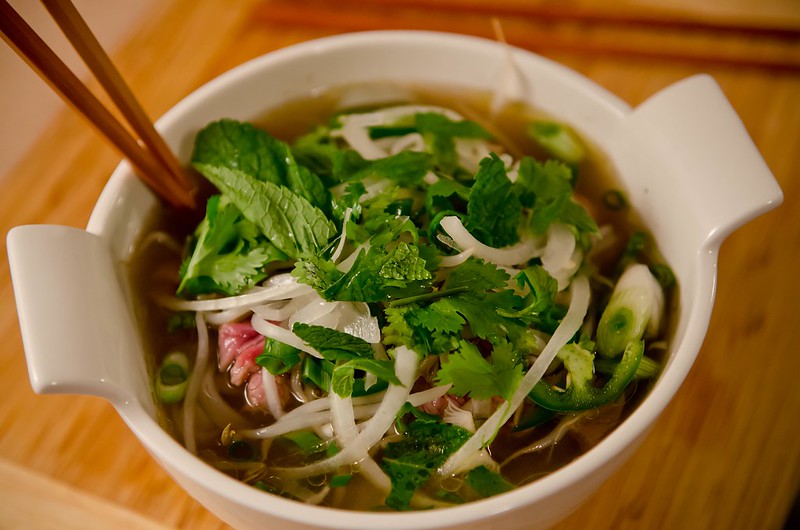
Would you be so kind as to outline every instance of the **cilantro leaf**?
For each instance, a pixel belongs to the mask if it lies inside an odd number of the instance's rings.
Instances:
[[[502,247],[514,244],[519,241],[518,227],[522,212],[522,204],[519,197],[506,173],[503,161],[493,153],[488,157],[484,158],[480,163],[480,168],[475,176],[475,182],[472,187],[467,208],[466,227],[475,238],[492,247]]]
[[[181,281],[177,290],[178,294],[200,294],[212,292],[235,294],[264,278],[264,266],[272,261],[288,259],[286,255],[265,239],[254,225],[244,218],[236,206],[219,196],[212,196],[207,203],[206,216],[196,229],[191,253],[184,261],[180,269]]]
[[[505,287],[510,277],[505,271],[498,269],[496,265],[477,258],[470,257],[454,269],[443,285],[443,289],[453,289],[463,287],[467,287],[470,291],[475,292],[486,291]]]
[[[385,504],[397,510],[408,510],[411,498],[416,490],[427,482],[438,467],[470,437],[470,432],[460,426],[418,419],[410,423],[402,439],[388,444],[384,450],[381,466],[391,479],[392,487]]]
[[[497,395],[509,400],[523,376],[523,369],[515,354],[511,345],[506,342],[500,342],[494,346],[491,356],[491,363],[481,355],[479,348],[468,341],[461,341],[459,350],[448,356],[442,363],[441,367],[436,376],[437,384],[453,384],[450,391],[454,394],[463,396],[468,394],[475,399],[487,399]]]
[[[544,234],[551,223],[558,221],[574,227],[580,232],[596,232],[598,228],[595,222],[585,209],[573,200],[571,180],[572,176],[571,170],[563,163],[553,160],[540,164],[528,156],[521,160],[519,169],[518,178],[514,185],[517,193],[523,205],[532,208],[531,229],[536,234]]]

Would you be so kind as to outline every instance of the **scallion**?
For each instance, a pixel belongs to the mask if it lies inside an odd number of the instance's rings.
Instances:
[[[168,354],[164,359],[156,375],[155,388],[157,398],[164,404],[174,404],[182,401],[185,395],[188,385],[190,366],[188,358],[183,352],[176,351]]]

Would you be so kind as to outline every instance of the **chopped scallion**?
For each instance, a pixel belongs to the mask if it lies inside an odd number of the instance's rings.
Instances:
[[[189,372],[189,360],[183,352],[170,352],[165,358],[156,375],[155,386],[156,396],[162,403],[169,404],[174,404],[183,400],[188,386]]]

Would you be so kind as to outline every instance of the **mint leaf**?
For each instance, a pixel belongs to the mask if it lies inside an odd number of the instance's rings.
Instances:
[[[380,379],[396,385],[401,384],[395,373],[393,361],[374,359],[374,351],[371,345],[362,339],[349,334],[325,327],[296,322],[293,328],[293,332],[322,355],[327,360],[335,362],[331,376],[330,390],[343,397],[351,396],[355,385],[355,370],[360,370],[371,373]]]
[[[460,426],[418,419],[410,423],[401,440],[386,445],[380,465],[391,479],[392,488],[385,501],[388,506],[397,510],[408,510],[411,498],[416,490],[427,482],[438,467],[470,437],[470,432]]]
[[[242,171],[259,180],[285,186],[317,207],[330,215],[330,193],[320,179],[309,170],[297,164],[288,145],[273,137],[265,131],[258,129],[251,124],[226,119],[208,124],[196,137],[192,159],[193,163],[227,168]]]
[[[222,166],[194,162],[194,167],[227,196],[241,211],[244,216],[258,227],[261,231],[275,246],[289,257],[294,258],[303,252],[315,252],[324,247],[337,232],[336,228],[328,219],[323,212],[285,187],[269,182],[259,180],[240,170]]]
[[[502,247],[514,244],[519,241],[518,227],[522,212],[522,204],[518,196],[506,174],[504,163],[493,153],[488,157],[483,159],[480,163],[480,168],[475,177],[475,182],[472,187],[467,208],[467,216],[465,225],[472,235],[485,244],[494,247]]]
[[[513,490],[515,486],[503,478],[501,475],[490,470],[484,466],[479,466],[469,471],[464,479],[466,483],[476,494],[482,498],[486,498]]]
[[[301,265],[300,278],[315,286],[326,300],[377,302],[386,300],[390,292],[394,293],[393,289],[401,289],[428,281],[433,278],[426,266],[425,260],[420,257],[418,248],[414,245],[401,242],[391,248],[373,246],[366,250],[360,251],[348,272],[337,277],[334,271],[317,262]]]
[[[305,342],[320,353],[327,359],[336,361],[340,359],[349,360],[355,357],[374,358],[374,351],[369,343],[362,339],[337,330],[316,325],[311,325],[299,322],[294,324],[292,331]]]

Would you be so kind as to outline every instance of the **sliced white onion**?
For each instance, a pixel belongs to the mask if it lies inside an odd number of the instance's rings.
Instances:
[[[261,372],[262,383],[264,388],[266,404],[271,415],[276,419],[281,418],[285,413],[282,407],[277,385],[276,377],[267,370],[266,368],[262,367]]]
[[[389,153],[393,155],[397,154],[403,151],[413,151],[417,152],[424,151],[426,146],[423,137],[418,133],[409,133],[394,140],[389,148]]]
[[[441,221],[441,226],[461,250],[473,249],[475,256],[496,264],[511,266],[524,263],[535,257],[540,256],[543,250],[541,243],[538,239],[527,238],[514,245],[501,248],[490,247],[477,240],[463,225],[460,219],[456,216],[446,216]]]
[[[441,476],[448,476],[465,469],[471,458],[490,442],[498,431],[506,422],[541,378],[558,352],[574,335],[580,327],[587,312],[591,293],[588,280],[585,276],[578,276],[571,285],[571,300],[567,313],[555,331],[547,345],[525,375],[509,401],[501,405],[484,423],[469,440],[460,447],[436,472]]]
[[[352,266],[360,253],[363,251],[365,252],[369,250],[370,246],[369,241],[361,244],[346,258],[336,266],[338,270],[345,273],[349,271]]]
[[[440,267],[455,267],[462,264],[464,262],[471,256],[474,254],[475,250],[474,248],[469,248],[456,255],[443,257],[440,261]]]
[[[211,325],[217,327],[230,322],[234,322],[239,320],[251,311],[248,307],[238,307],[232,309],[211,313],[206,316],[206,322]]]
[[[369,128],[373,126],[388,125],[395,123],[404,117],[419,113],[434,112],[444,115],[455,122],[463,119],[459,114],[449,109],[434,106],[414,105],[403,105],[378,110],[373,112],[347,114],[339,116],[340,128],[331,130],[331,136],[342,138],[365,159],[372,160],[386,157],[389,152],[369,137]]]
[[[576,246],[576,237],[570,228],[562,223],[552,223],[547,232],[547,242],[541,257],[542,266],[558,283],[558,290],[560,291],[566,288],[571,278],[579,268],[583,255],[581,249]]]
[[[323,317],[335,311],[339,306],[340,302],[330,302],[326,301],[317,295],[316,297],[312,297],[306,305],[299,309],[289,318],[288,327],[293,328],[295,323],[314,323]]]
[[[308,345],[293,332],[260,318],[256,315],[252,315],[251,322],[252,327],[260,334],[294,347],[306,352],[317,358],[324,358],[321,354],[312,347]]]
[[[348,207],[345,211],[339,242],[336,249],[331,257],[331,261],[334,263],[338,260],[342,252],[346,242],[346,229],[351,217],[352,213],[352,208]]]
[[[263,287],[255,287],[243,294],[229,297],[205,300],[189,301],[170,296],[156,296],[156,302],[166,308],[177,311],[218,311],[256,305],[268,301],[286,299],[314,292],[311,286],[297,282],[289,273],[283,273],[272,277],[266,281]]]
[[[358,434],[351,397],[343,398],[339,396],[334,392],[330,392],[329,396],[331,415],[331,423],[341,451],[346,449],[354,443]],[[389,478],[371,457],[368,455],[357,464],[368,481],[384,494],[391,490],[391,482]]]

